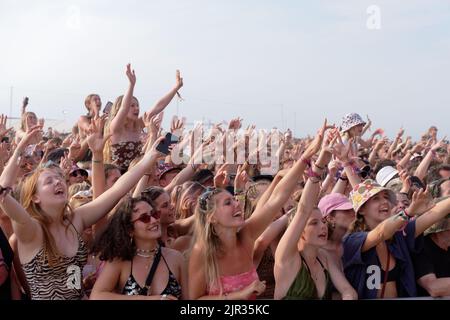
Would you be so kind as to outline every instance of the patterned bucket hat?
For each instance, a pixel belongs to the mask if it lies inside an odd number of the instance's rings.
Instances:
[[[427,235],[432,233],[436,233],[443,232],[449,230],[450,230],[450,215],[447,216],[447,217],[443,219],[436,223],[426,230],[425,229],[424,235]]]
[[[375,180],[368,179],[363,182],[355,186],[350,193],[350,197],[352,202],[355,213],[358,213],[361,207],[371,198],[377,194],[383,191],[388,191],[389,199],[394,205],[396,202],[396,197],[395,193],[391,190],[387,188],[380,186]]]
[[[434,224],[426,230],[425,229],[424,235],[427,235],[433,233],[437,233],[445,231],[450,230],[450,212],[446,217],[439,221]],[[447,197],[442,197],[435,199],[434,204],[438,203],[449,198],[450,198],[450,196],[445,196]]]
[[[342,120],[341,129],[344,133],[345,132],[354,127],[358,125],[365,125],[366,123],[361,117],[359,114],[355,113],[350,113],[346,115],[345,115]]]

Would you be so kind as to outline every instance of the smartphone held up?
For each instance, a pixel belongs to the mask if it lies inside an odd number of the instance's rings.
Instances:
[[[179,138],[177,136],[173,135],[169,132],[165,135],[165,136],[164,140],[161,141],[156,148],[158,151],[166,155],[168,155],[170,152],[170,148],[171,146],[176,144],[179,142]]]

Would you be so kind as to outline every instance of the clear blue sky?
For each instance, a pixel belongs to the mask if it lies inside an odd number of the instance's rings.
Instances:
[[[445,0],[336,1],[332,0],[290,1],[208,1],[130,1],[112,4],[112,1],[24,1],[0,0],[0,37],[2,44],[0,55],[0,111],[9,115],[10,89],[13,85],[13,115],[18,116],[23,95],[30,96],[30,109],[42,117],[60,119],[59,126],[69,126],[85,111],[83,105],[84,97],[91,92],[99,92],[104,103],[125,92],[127,82],[124,73],[126,63],[131,62],[137,73],[136,96],[140,99],[141,109],[148,109],[154,102],[174,85],[175,69],[180,68],[186,84],[182,91],[185,101],[179,104],[179,113],[192,121],[207,119],[214,121],[241,116],[246,124],[253,123],[262,128],[293,128],[299,136],[315,132],[325,116],[337,124],[345,113],[354,111],[364,115],[369,114],[375,127],[384,127],[391,137],[402,124],[406,129],[406,133],[416,138],[431,125],[438,125],[441,134],[449,134],[450,104],[450,2]],[[370,15],[365,11],[373,3],[380,8],[381,30],[369,30],[365,24]],[[166,113],[166,121],[178,110],[174,101]]]

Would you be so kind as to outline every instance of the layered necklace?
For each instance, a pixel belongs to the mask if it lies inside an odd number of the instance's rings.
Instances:
[[[155,256],[157,249],[157,248],[147,250],[143,249],[136,248],[136,255],[140,257],[147,258],[151,258]]]

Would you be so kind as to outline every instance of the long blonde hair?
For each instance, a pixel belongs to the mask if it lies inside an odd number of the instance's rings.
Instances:
[[[217,234],[211,221],[211,219],[216,210],[216,195],[226,190],[221,189],[206,190],[199,198],[195,210],[195,219],[194,242],[200,242],[204,252],[205,258],[204,265],[206,273],[206,281],[209,287],[219,287],[221,295],[223,290],[220,280],[219,269],[217,260],[217,256],[224,253],[223,250],[221,241]]]
[[[55,240],[49,229],[50,224],[53,222],[52,218],[41,209],[39,204],[32,201],[33,196],[36,194],[38,178],[44,170],[59,170],[58,166],[52,167],[41,167],[35,170],[30,176],[26,177],[21,186],[20,197],[20,201],[22,205],[32,218],[36,219],[43,231],[44,243],[44,252],[43,261],[47,260],[50,266],[55,265],[62,257],[56,246]],[[66,218],[71,219],[72,211],[69,205],[67,203],[59,218],[60,221],[63,225]]]
[[[27,130],[27,126],[26,123],[27,121],[27,117],[30,115],[34,115],[34,116],[37,120],[37,115],[33,112],[26,112],[22,114],[21,118],[21,122],[20,129],[24,132],[28,131]]]
[[[115,117],[120,109],[121,108],[124,95],[120,95],[122,96],[117,97],[112,107],[105,125],[104,130],[104,136],[107,136],[110,132],[110,126],[112,121]],[[108,139],[105,144],[104,147],[103,151],[104,161],[107,163],[112,163],[111,152],[111,139]],[[132,99],[135,99],[138,103],[139,105],[139,102],[137,98],[133,96]]]

